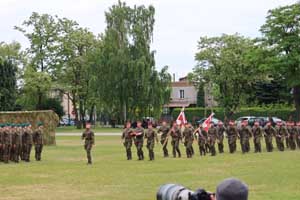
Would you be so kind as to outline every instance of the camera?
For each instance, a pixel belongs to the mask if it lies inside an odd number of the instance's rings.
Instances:
[[[212,193],[208,192],[203,189],[198,189],[195,191],[190,190],[188,189],[183,186],[176,184],[165,184],[160,187],[157,193],[157,200],[211,200],[211,195],[215,195]]]

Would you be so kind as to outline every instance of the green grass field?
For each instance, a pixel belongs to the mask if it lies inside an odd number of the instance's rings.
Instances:
[[[83,129],[78,129],[73,126],[64,126],[62,127],[57,127],[56,130],[57,133],[81,133],[85,130]],[[109,128],[101,127],[100,127],[93,128],[93,131],[99,133],[121,133],[122,131],[122,129],[118,128]]]
[[[179,183],[193,189],[201,186],[213,192],[218,182],[227,177],[236,177],[245,181],[250,187],[250,200],[280,200],[287,199],[292,200],[300,199],[300,150],[257,154],[251,153],[243,156],[240,152],[233,155],[227,153],[213,157],[207,156],[201,159],[198,155],[191,159],[182,158],[178,159],[170,158],[166,159],[162,158],[162,152],[160,144],[156,146],[156,160],[151,162],[146,159],[145,161],[125,161],[125,152],[118,136],[96,136],[96,145],[93,151],[94,163],[91,167],[86,164],[85,154],[79,137],[68,136],[70,137],[57,137],[57,146],[45,147],[42,162],[36,162],[4,165],[0,164],[1,173],[0,178],[0,199],[7,200],[92,200],[155,200],[156,191],[161,184],[170,183]],[[181,152],[185,152],[182,144],[181,146]],[[194,144],[195,151],[197,146]],[[136,157],[134,148],[134,157]]]

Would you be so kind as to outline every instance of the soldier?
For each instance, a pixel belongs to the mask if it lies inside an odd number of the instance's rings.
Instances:
[[[163,146],[163,149],[164,157],[168,157],[168,151],[167,147],[168,141],[167,142],[168,138],[167,140],[168,133],[170,129],[170,128],[167,127],[167,123],[164,121],[163,120],[162,125],[158,130],[159,135],[161,132],[161,141],[160,141]]]
[[[252,130],[253,136],[253,140],[255,151],[255,153],[263,151],[261,149],[261,140],[263,133],[263,131],[259,124],[259,122],[255,122],[253,127]]]
[[[296,145],[297,131],[297,127],[296,129],[295,124],[294,122],[290,122],[287,131],[288,129],[288,138],[285,139],[288,140],[289,146],[291,150],[295,150],[296,149]]]
[[[287,130],[286,129],[282,124],[282,122],[278,122],[277,125],[278,123],[276,134],[276,141],[277,147],[279,151],[284,151],[284,139],[287,134]]]
[[[296,142],[297,140],[297,145],[300,150],[300,122],[298,122],[297,125],[297,139]]]
[[[4,163],[8,163],[9,162],[10,150],[12,142],[11,138],[10,129],[10,124],[5,124],[5,126],[3,134],[3,157]]]
[[[135,145],[137,149],[137,152],[138,160],[144,160],[144,154],[142,148],[143,148],[144,136],[144,128],[143,130],[141,121],[138,121],[137,124],[137,126],[134,132],[135,136]]]
[[[19,125],[14,125],[14,128],[12,132],[12,143],[11,156],[13,161],[17,163],[19,162],[19,158],[21,154],[22,143],[22,139]]]
[[[2,124],[0,124],[0,162],[3,162],[3,134],[4,128],[3,130],[4,125]]]
[[[193,132],[189,124],[187,123],[186,122],[185,127],[183,133],[184,144],[186,148],[186,152],[187,158],[192,158],[193,154],[192,146],[194,138],[193,136]]]
[[[158,139],[156,131],[153,128],[153,127],[152,123],[149,123],[148,126],[148,130],[146,131],[145,138],[148,140],[146,141],[148,152],[149,150],[149,155],[150,161],[154,160],[154,152],[155,140],[158,144]]]
[[[247,121],[244,121],[242,124],[240,129],[239,132],[240,141],[241,145],[242,153],[248,153],[250,150],[250,145],[249,141],[252,136],[252,133],[250,129],[247,125]]]
[[[132,160],[132,152],[131,150],[133,138],[134,137],[133,134],[133,130],[131,128],[131,124],[132,123],[128,122],[127,121],[125,129],[123,130],[122,137],[122,141],[124,146],[126,150],[127,160]]]
[[[95,132],[91,131],[91,124],[87,123],[89,124],[86,124],[86,129],[83,133],[81,139],[84,140],[84,149],[86,150],[88,163],[86,164],[90,165],[92,164],[92,160],[91,153],[92,148],[95,143],[95,138],[94,133]]]
[[[195,137],[199,138],[198,139],[198,144],[199,148],[200,156],[204,156],[206,155],[206,151],[205,146],[207,139],[207,132],[203,129],[202,124],[199,124],[199,128],[197,128],[194,132]]]
[[[236,150],[236,142],[238,135],[238,131],[235,125],[234,126],[234,122],[230,121],[229,124],[229,128],[227,128],[227,133],[226,131],[228,139],[229,151],[230,153],[234,153]]]
[[[36,161],[41,161],[41,156],[43,148],[43,123],[40,122],[36,125],[38,126],[37,130],[33,133],[33,141],[35,148],[35,157]]]
[[[224,132],[226,132],[226,130],[222,122],[220,121],[218,122],[217,133],[217,140],[219,153],[224,153],[224,146],[223,142],[224,138]]]
[[[174,158],[176,157],[176,153],[177,153],[179,158],[181,157],[181,153],[179,148],[179,144],[182,139],[181,132],[176,123],[177,122],[173,122],[172,127],[169,133],[170,133],[170,135],[172,139],[171,143],[173,152],[173,156]]]
[[[274,136],[275,138],[276,134],[276,130],[273,126],[272,128],[272,123],[270,122],[269,121],[264,129],[264,134],[266,146],[267,152],[272,152],[273,150],[273,146],[272,141]]]
[[[26,162],[30,162],[30,156],[33,143],[33,136],[32,131],[31,124],[27,123],[25,124],[23,124],[23,128],[22,143],[22,160],[24,160]]]
[[[215,141],[216,143],[217,135],[217,131],[215,127],[214,128],[214,123],[212,122],[211,121],[210,126],[208,130],[208,142],[210,149],[211,156],[216,156]]]
[[[192,134],[195,130],[191,123],[187,123],[189,124],[189,128],[192,130]],[[191,149],[192,155],[194,155],[194,149],[192,144]],[[193,142],[192,143],[194,142],[194,136],[191,138],[193,138]]]

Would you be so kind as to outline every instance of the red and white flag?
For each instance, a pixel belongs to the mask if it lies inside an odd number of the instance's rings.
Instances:
[[[176,123],[181,126],[185,124],[186,122],[187,124],[186,116],[185,118],[184,108],[182,108],[182,109],[176,120]]]
[[[211,120],[212,122],[212,118],[214,114],[215,113],[211,113],[211,115],[204,121],[202,125],[205,131],[207,132],[210,126]]]

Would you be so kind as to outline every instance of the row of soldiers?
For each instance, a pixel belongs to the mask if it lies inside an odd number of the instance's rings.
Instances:
[[[300,123],[287,122],[286,125],[281,122],[277,123],[276,127],[273,127],[271,121],[264,127],[260,126],[259,122],[255,122],[254,127],[249,127],[247,121],[243,121],[239,129],[234,122],[229,122],[229,126],[226,126],[220,121],[216,127],[212,122],[209,126],[207,132],[201,123],[198,128],[194,129],[190,123],[186,123],[183,127],[178,126],[176,122],[172,123],[171,127],[168,127],[166,122],[163,122],[161,127],[156,132],[150,123],[146,132],[142,127],[142,123],[137,121],[137,129],[131,129],[131,123],[127,123],[122,135],[123,144],[126,150],[126,155],[128,160],[132,160],[132,155],[131,148],[133,143],[136,145],[138,160],[143,160],[144,158],[143,148],[144,140],[146,140],[146,146],[149,152],[149,156],[150,160],[154,160],[154,144],[159,141],[158,134],[160,135],[160,142],[162,146],[164,157],[168,157],[169,155],[167,145],[171,136],[172,153],[174,158],[175,156],[181,157],[181,152],[179,147],[181,142],[183,143],[186,149],[186,154],[188,158],[191,158],[194,154],[193,144],[196,139],[198,142],[200,156],[205,156],[208,152],[213,156],[217,155],[215,145],[217,144],[219,153],[224,153],[224,139],[227,138],[230,153],[236,152],[237,146],[237,141],[240,140],[240,142],[242,153],[248,153],[250,150],[250,139],[253,138],[255,153],[262,152],[261,143],[264,136],[267,152],[273,152],[273,140],[275,137],[276,144],[279,151],[284,151],[285,146],[295,151],[296,147],[300,148]]]
[[[30,162],[30,155],[33,144],[35,148],[35,159],[40,162],[41,158],[41,155],[43,147],[43,125],[40,121],[37,125],[37,129],[34,132],[30,123],[26,123],[18,124],[10,123],[0,124],[0,162],[8,163],[11,161],[17,163],[21,160],[26,162]]]

